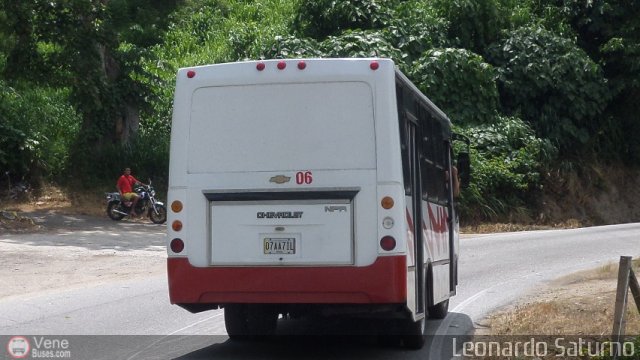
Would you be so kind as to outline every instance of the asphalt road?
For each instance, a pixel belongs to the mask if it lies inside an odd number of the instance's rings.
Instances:
[[[4,346],[5,340],[14,335],[45,335],[53,338],[67,337],[75,346],[75,355],[79,357],[137,359],[173,358],[188,359],[211,358],[221,359],[234,358],[264,359],[277,358],[351,359],[365,357],[375,359],[434,359],[449,358],[451,339],[442,335],[467,334],[475,323],[494,310],[535,291],[536,287],[550,280],[579,270],[593,268],[618,260],[620,256],[640,256],[640,223],[569,230],[542,231],[469,236],[462,238],[458,294],[450,303],[450,315],[444,321],[429,323],[429,332],[435,335],[429,345],[420,351],[412,351],[379,345],[371,336],[343,337],[329,329],[326,337],[286,337],[251,344],[231,342],[225,335],[222,313],[218,310],[193,315],[168,303],[166,275],[160,275],[47,293],[29,297],[0,299],[0,335],[0,346]],[[281,321],[282,328],[289,333],[302,333],[308,328],[345,329],[352,327],[368,328],[367,322],[325,323],[297,321]],[[92,243],[100,243],[100,236],[105,236],[105,240],[126,236],[132,225],[104,222],[109,231],[92,236]],[[156,244],[165,240],[156,227],[134,224],[136,232],[149,234],[149,239]],[[11,235],[11,242],[33,241],[29,234]]]

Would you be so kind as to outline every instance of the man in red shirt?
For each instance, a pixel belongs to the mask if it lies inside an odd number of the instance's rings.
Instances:
[[[129,216],[138,216],[135,212],[136,205],[139,199],[139,195],[133,191],[133,186],[139,183],[143,185],[144,184],[131,175],[131,168],[125,168],[124,173],[117,181],[117,186],[124,201],[131,201],[132,203],[130,212]]]

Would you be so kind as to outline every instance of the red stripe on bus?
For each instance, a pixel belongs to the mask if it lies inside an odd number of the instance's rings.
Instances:
[[[346,266],[320,267],[193,267],[186,258],[168,258],[168,274],[170,299],[172,304],[197,303],[221,304],[226,303],[305,303],[364,304],[405,303],[407,298],[406,261],[405,256],[378,257],[372,265],[364,267]]]

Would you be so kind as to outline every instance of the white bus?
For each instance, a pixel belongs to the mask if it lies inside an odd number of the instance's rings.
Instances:
[[[192,312],[224,308],[226,330],[232,339],[275,333],[279,315],[290,317],[308,314],[353,314],[383,317],[398,325],[399,336],[409,348],[423,347],[426,318],[445,318],[450,297],[456,293],[458,254],[458,225],[450,176],[453,157],[451,124],[446,115],[431,102],[387,59],[299,59],[252,61],[180,69],[177,74],[170,152],[168,251],[168,270],[170,301]],[[458,167],[464,184],[469,174],[468,154],[462,152]],[[380,326],[388,328],[386,320]]]

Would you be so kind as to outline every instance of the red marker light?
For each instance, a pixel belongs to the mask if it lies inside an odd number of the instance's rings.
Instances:
[[[280,70],[284,70],[286,67],[286,62],[284,61],[280,61],[277,66],[278,69]]]
[[[379,67],[379,63],[376,61],[372,61],[370,64],[370,66],[371,70],[375,70],[374,71],[378,69]]]
[[[173,253],[179,253],[183,251],[184,249],[184,243],[181,239],[177,238],[174,238],[170,243],[170,247]]]
[[[396,245],[396,241],[393,237],[389,236],[384,236],[380,241],[380,245],[383,250],[388,251],[395,249]]]
[[[306,68],[306,63],[303,61],[299,61],[297,65],[298,69],[303,70]]]
[[[264,63],[263,62],[259,62],[258,64],[257,62],[256,69],[259,71],[263,71],[265,68],[266,67]]]
[[[195,71],[191,70],[190,69],[187,73],[187,77],[190,78],[196,77],[194,76],[196,75]]]

